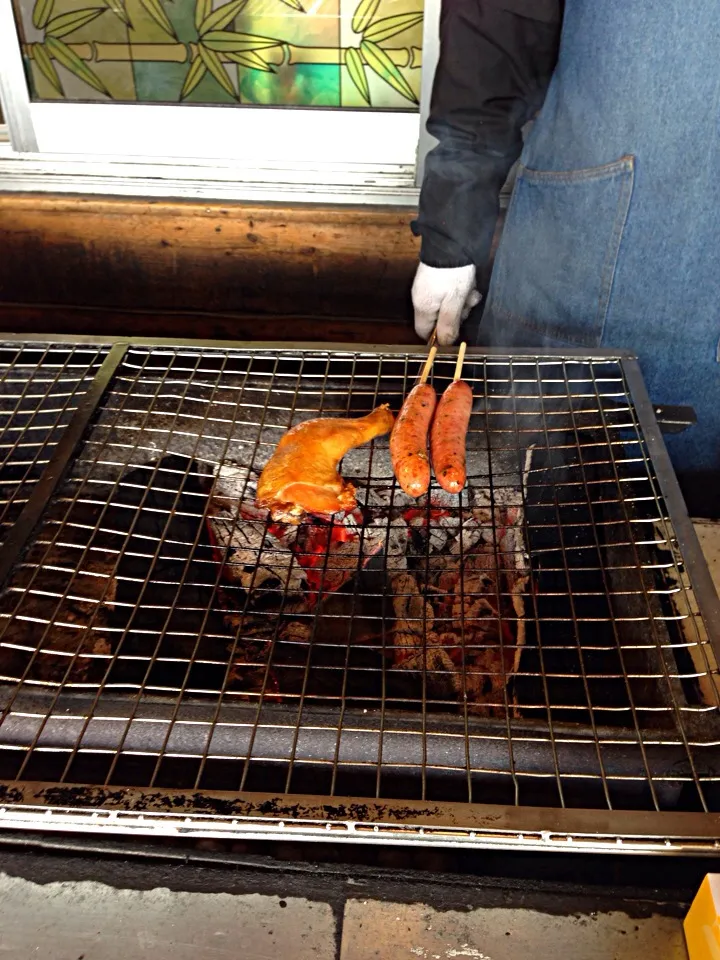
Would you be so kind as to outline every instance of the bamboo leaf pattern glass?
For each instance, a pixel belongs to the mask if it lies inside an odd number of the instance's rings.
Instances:
[[[126,10],[125,0],[105,0],[107,6],[114,14],[120,18],[122,22],[128,26],[132,25]]]
[[[108,93],[103,83],[94,72],[81,58],[77,53],[62,40],[52,36],[46,36],[45,48],[49,56],[63,66],[72,74],[98,92],[107,95]]]
[[[33,100],[109,100],[146,103],[223,103],[413,111],[418,109],[422,55],[423,0],[13,0]]]
[[[33,7],[32,18],[33,25],[39,29],[45,28],[52,14],[54,6],[54,0],[36,0]]]
[[[63,91],[56,69],[50,57],[45,48],[42,44],[35,44],[32,49],[35,65],[49,82],[55,91],[62,97]]]
[[[60,39],[86,25],[104,12],[106,8],[89,8],[83,10],[73,11],[54,17],[48,21],[45,28],[47,36],[51,36]]]
[[[176,36],[174,28],[163,6],[161,0],[141,0],[142,5],[156,23],[171,36]]]
[[[369,87],[365,70],[365,63],[362,55],[360,51],[354,48],[350,48],[346,52],[345,58],[347,67],[351,78],[364,100],[369,104],[370,102],[370,94]]]
[[[221,31],[228,27],[233,22],[235,18],[246,5],[249,0],[231,0],[218,9],[204,17],[198,30],[200,36],[212,31]]]

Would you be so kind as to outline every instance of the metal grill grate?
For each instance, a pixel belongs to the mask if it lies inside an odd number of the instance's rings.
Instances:
[[[305,523],[293,531],[271,523],[253,504],[256,478],[287,427],[315,415],[362,415],[384,401],[397,410],[418,372],[419,356],[400,352],[194,348],[129,346],[56,495],[51,500],[0,601],[0,778],[7,784],[1,821],[28,822],[17,811],[61,806],[67,816],[96,804],[155,811],[165,829],[174,810],[214,809],[213,830],[240,830],[260,815],[251,796],[274,797],[258,834],[298,817],[299,796],[321,805],[323,828],[366,818],[380,831],[389,800],[410,820],[422,805],[425,838],[493,805],[511,814],[513,838],[532,834],[536,807],[546,808],[550,825],[565,810],[698,812],[691,835],[708,832],[701,814],[719,809],[717,663],[704,615],[715,601],[691,539],[680,547],[655,471],[665,452],[648,448],[640,418],[649,411],[633,361],[603,357],[475,356],[464,371],[477,397],[469,437],[469,484],[462,498],[449,498],[438,489],[417,503],[402,495],[392,476],[385,437],[348,454],[342,472],[357,487],[360,509],[345,521]],[[454,358],[441,354],[433,373],[439,392],[452,374]],[[368,798],[350,814],[327,813],[335,797]],[[222,814],[230,796],[246,817]]]
[[[86,392],[108,351],[103,345],[74,346],[45,343],[21,344],[6,341],[0,344],[0,543],[19,514],[47,464],[60,436],[77,408],[78,401]]]

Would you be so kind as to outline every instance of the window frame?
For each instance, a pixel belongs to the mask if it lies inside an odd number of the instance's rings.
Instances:
[[[351,202],[414,205],[426,155],[433,142],[424,130],[439,45],[438,30],[441,0],[425,0],[420,108],[418,112],[338,108],[252,107],[31,101],[11,2],[0,3],[0,93],[11,144],[0,144],[0,189],[131,194],[201,198]],[[193,143],[203,143],[203,149],[193,146],[188,135],[188,120],[193,123]],[[294,139],[297,148],[292,158],[287,158],[287,144]],[[98,130],[103,138],[103,149],[96,148]]]

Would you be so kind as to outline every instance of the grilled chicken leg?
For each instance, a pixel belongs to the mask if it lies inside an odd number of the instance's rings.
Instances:
[[[352,484],[343,480],[337,469],[339,461],[352,449],[388,432],[393,428],[394,418],[387,405],[382,405],[364,417],[356,419],[320,418],[301,423],[290,430],[281,438],[273,455],[263,470],[258,483],[257,504],[269,509],[274,520],[294,523],[298,523],[303,514],[328,515],[340,511],[349,512],[356,506],[355,490]]]

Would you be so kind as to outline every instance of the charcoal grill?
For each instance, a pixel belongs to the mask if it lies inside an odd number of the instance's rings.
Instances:
[[[0,352],[4,497],[6,534],[0,555],[0,826],[5,828],[229,838],[286,837],[353,841],[626,852],[715,853],[720,849],[720,726],[717,659],[720,607],[667,458],[635,359],[612,353],[469,352],[465,373],[476,396],[469,437],[469,482],[462,498],[444,498],[439,488],[417,503],[406,500],[391,475],[386,437],[347,455],[342,472],[357,487],[359,507],[352,517],[281,530],[254,506],[253,484],[286,428],[311,416],[363,415],[382,401],[397,409],[418,373],[425,351],[383,347],[6,340]],[[432,372],[439,391],[451,378],[456,351],[442,350]]]

